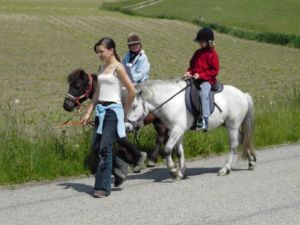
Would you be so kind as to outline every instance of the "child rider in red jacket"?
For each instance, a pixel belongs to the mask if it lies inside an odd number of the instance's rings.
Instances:
[[[202,108],[202,117],[199,117],[197,123],[197,129],[201,129],[204,131],[208,131],[208,120],[210,113],[210,109],[209,94],[211,90],[212,85],[216,84],[216,77],[219,71],[219,59],[214,47],[214,32],[209,28],[205,27],[200,29],[194,41],[200,43],[200,49],[196,50],[190,62],[190,66],[184,76],[186,77],[193,77],[200,86],[200,96]]]

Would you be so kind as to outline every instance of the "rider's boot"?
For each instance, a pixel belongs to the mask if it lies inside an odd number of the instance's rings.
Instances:
[[[202,131],[204,132],[208,132],[208,117],[203,117]]]
[[[196,126],[197,131],[198,130],[202,130],[203,132],[207,132],[208,130],[208,117],[201,117],[201,115],[198,119]]]

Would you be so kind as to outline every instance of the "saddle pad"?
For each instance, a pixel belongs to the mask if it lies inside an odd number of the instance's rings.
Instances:
[[[186,82],[188,86],[185,92],[185,101],[187,109],[192,113],[194,117],[199,117],[202,113],[202,109],[201,102],[199,94],[199,89],[197,85],[192,81],[191,80],[187,80]],[[213,113],[215,107],[214,100],[214,96],[215,92],[211,91],[209,96],[210,100],[210,113]]]

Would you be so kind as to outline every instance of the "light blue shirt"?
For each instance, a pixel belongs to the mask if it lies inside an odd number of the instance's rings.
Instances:
[[[117,131],[119,138],[127,137],[126,136],[125,127],[124,116],[124,112],[122,104],[120,104],[114,103],[116,104],[111,104],[107,106],[104,106],[100,104],[97,104],[95,109],[96,115],[97,116],[99,117],[99,125],[96,132],[99,134],[102,134],[103,128],[103,123],[105,116],[106,110],[110,109],[114,111],[116,114],[118,122],[117,123]]]
[[[142,50],[136,57],[132,63],[129,63],[130,57],[130,51],[127,52],[124,57],[122,61],[123,66],[124,65],[129,77],[133,83],[140,83],[149,79],[150,64],[144,50]]]

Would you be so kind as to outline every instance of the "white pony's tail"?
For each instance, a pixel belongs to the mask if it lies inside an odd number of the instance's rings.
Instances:
[[[245,93],[245,96],[247,100],[248,104],[248,109],[245,117],[242,123],[241,130],[242,140],[241,138],[242,150],[242,158],[245,159],[249,159],[250,155],[251,155],[255,157],[255,153],[252,144],[252,142],[254,130],[254,105],[252,97],[247,93]]]

